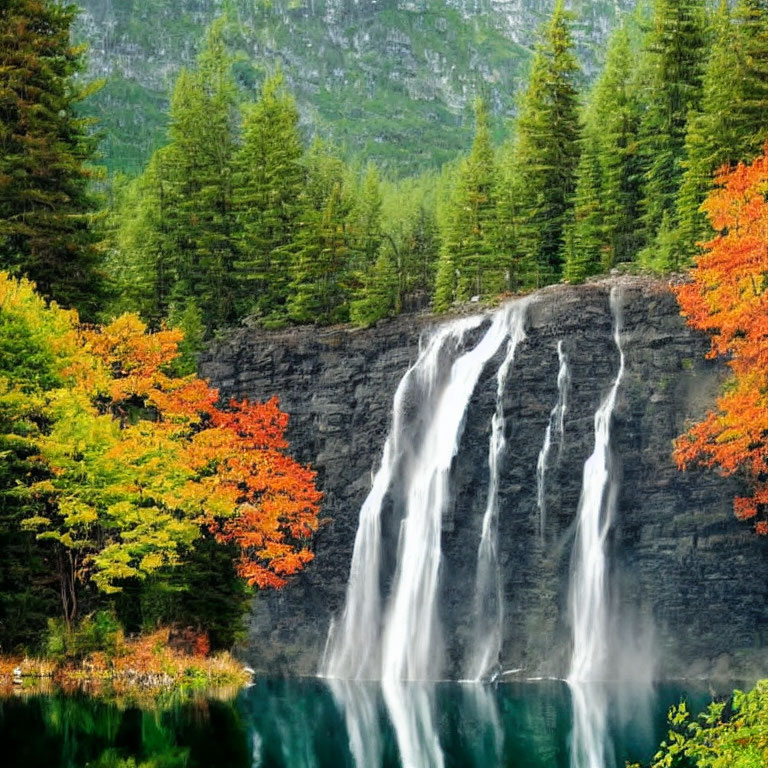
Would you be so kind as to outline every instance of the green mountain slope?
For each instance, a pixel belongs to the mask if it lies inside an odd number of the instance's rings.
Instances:
[[[280,65],[297,96],[306,130],[328,136],[344,146],[349,156],[365,156],[398,173],[439,164],[469,146],[473,122],[468,107],[481,89],[492,106],[497,132],[514,109],[516,91],[524,80],[537,29],[553,8],[554,0],[79,0],[83,9],[77,35],[90,44],[91,75],[108,79],[105,88],[87,105],[105,130],[104,159],[108,168],[136,171],[164,136],[164,112],[170,86],[180,67],[192,63],[207,23],[225,11],[231,20],[230,38],[240,54],[238,77],[246,89],[258,84],[265,73]],[[587,77],[596,70],[606,37],[620,13],[633,7],[636,0],[572,0],[580,51]]]

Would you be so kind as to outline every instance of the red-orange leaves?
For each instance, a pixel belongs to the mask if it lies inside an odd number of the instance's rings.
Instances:
[[[694,463],[718,468],[725,474],[743,473],[753,490],[752,496],[735,498],[734,509],[739,519],[754,520],[757,533],[768,534],[768,368],[768,170],[768,148],[750,167],[741,164],[735,169],[721,171],[716,180],[717,186],[703,206],[719,235],[704,245],[705,250],[691,272],[692,281],[675,289],[683,313],[692,327],[709,332],[713,340],[709,357],[725,356],[733,374],[715,410],[676,441],[675,454],[679,466],[684,469]]]
[[[118,591],[127,578],[141,579],[163,567],[176,565],[205,529],[239,548],[238,570],[252,585],[278,586],[313,558],[306,544],[318,527],[318,506],[321,496],[315,487],[315,474],[289,457],[284,434],[288,421],[274,397],[264,404],[232,400],[226,408],[219,407],[219,392],[195,376],[177,377],[168,371],[183,337],[176,329],[150,333],[137,315],[124,315],[106,326],[78,330],[75,317],[64,316],[61,335],[71,346],[66,361],[67,388],[50,396],[54,427],[40,439],[41,453],[53,477],[32,490],[58,504],[58,516],[30,518],[25,524],[43,538],[54,539],[80,559],[81,580],[90,579],[103,591]],[[60,317],[41,307],[45,317]],[[74,366],[72,358],[88,362]]]

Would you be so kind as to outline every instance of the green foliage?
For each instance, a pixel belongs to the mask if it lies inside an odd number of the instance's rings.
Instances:
[[[205,333],[205,328],[203,315],[195,300],[191,297],[180,311],[175,304],[170,306],[168,318],[169,327],[179,329],[183,334],[183,338],[179,345],[179,355],[173,362],[171,366],[172,373],[177,376],[187,376],[197,373],[197,357],[202,350]]]
[[[764,768],[768,760],[768,681],[760,681],[750,692],[735,691],[730,702],[713,702],[706,711],[694,719],[684,702],[670,710],[669,717],[670,731],[660,750],[653,759],[652,768]]]
[[[94,652],[102,652],[109,656],[115,656],[123,642],[123,630],[115,615],[110,611],[103,610],[85,616],[74,626],[70,626],[62,619],[49,619],[45,643],[46,657],[59,662],[79,660]]]
[[[643,155],[646,168],[642,204],[643,221],[646,250],[642,257],[644,263],[655,267],[674,268],[675,264],[664,262],[656,251],[661,244],[656,242],[666,213],[669,227],[674,227],[676,198],[682,177],[681,163],[685,154],[686,127],[689,115],[700,107],[703,69],[708,42],[705,0],[655,0],[650,30],[645,39],[644,60],[643,99],[645,107],[640,128]]]
[[[768,130],[765,123],[765,111],[768,107],[768,55],[764,49],[768,39],[768,8],[765,3],[745,0],[738,3],[732,14],[726,1],[722,1],[713,21],[713,42],[704,73],[701,109],[690,116],[686,137],[686,156],[682,164],[684,172],[676,206],[677,220],[677,249],[672,258],[672,266],[687,266],[698,252],[697,243],[708,239],[711,229],[700,207],[711,188],[713,175],[721,166],[751,161],[761,152]]]
[[[236,298],[234,280],[238,249],[234,196],[235,130],[238,119],[236,89],[232,74],[232,58],[228,53],[223,35],[225,22],[222,18],[211,26],[195,72],[182,71],[174,87],[169,115],[168,144],[156,151],[143,175],[119,199],[124,222],[116,236],[117,255],[111,258],[118,268],[121,287],[125,286],[147,318],[156,323],[168,315],[171,303],[185,307],[191,299],[200,308],[208,330],[226,325],[236,318]]]
[[[292,294],[288,303],[288,314],[294,322],[325,324],[345,322],[349,319],[349,307],[353,240],[350,219],[354,206],[348,179],[343,162],[320,143],[315,143],[308,154],[308,181],[302,196],[301,224],[294,243]]]
[[[507,287],[507,266],[494,244],[494,224],[497,211],[496,163],[489,130],[487,107],[480,99],[475,106],[476,122],[476,134],[470,154],[460,165],[442,232],[442,248],[438,270],[440,285],[435,298],[436,308],[444,308],[453,300],[465,301],[475,295],[490,296],[500,293]]]
[[[385,247],[381,251],[374,265],[367,276],[366,281],[358,299],[352,302],[350,310],[350,318],[353,323],[364,326],[371,325],[381,319],[394,314],[396,307],[398,284],[398,277],[395,265],[391,257],[390,249]]]
[[[293,98],[284,88],[282,76],[279,72],[264,82],[259,101],[247,108],[243,122],[243,142],[235,159],[235,203],[238,214],[239,255],[235,267],[238,317],[253,313],[263,317],[281,318],[285,316],[285,306],[289,296],[292,261],[291,247],[299,225],[300,197],[307,177],[302,157],[304,153],[298,129],[299,115]]]
[[[562,0],[558,0],[552,18],[544,29],[534,57],[528,87],[522,99],[516,130],[514,153],[517,220],[517,230],[520,251],[534,264],[535,284],[540,285],[558,280],[561,276],[566,226],[571,215],[579,153],[578,95],[576,85],[579,69],[573,50],[570,28],[570,15],[565,11]]]
[[[95,318],[105,295],[105,283],[100,263],[93,191],[90,183],[96,173],[88,164],[93,157],[95,143],[86,120],[76,115],[76,105],[89,92],[75,76],[83,67],[82,50],[70,44],[70,30],[76,9],[46,0],[7,0],[0,9],[0,59],[3,73],[0,92],[0,268],[34,280],[42,294],[68,307],[77,307],[85,318]]]
[[[254,591],[238,576],[234,566],[237,556],[236,547],[218,542],[207,532],[188,550],[182,555],[181,564],[174,568],[160,571],[144,581],[127,582],[120,594],[115,596],[114,603],[118,618],[128,632],[152,631],[157,625],[170,625],[183,628],[190,628],[207,634],[212,652],[229,649],[245,637],[245,617]]]

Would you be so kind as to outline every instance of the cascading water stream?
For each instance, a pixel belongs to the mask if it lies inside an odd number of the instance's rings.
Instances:
[[[386,704],[395,729],[404,768],[442,768],[443,757],[434,728],[431,697],[425,688],[404,687],[403,681],[423,681],[433,679],[439,670],[439,658],[435,650],[439,644],[439,629],[437,625],[436,602],[441,551],[442,516],[449,498],[449,477],[452,461],[457,451],[470,398],[484,367],[496,353],[509,332],[511,319],[515,314],[515,304],[509,304],[494,315],[490,327],[478,344],[455,360],[448,380],[425,428],[411,468],[411,478],[406,497],[406,514],[402,524],[397,567],[390,606],[384,628],[382,663],[382,687]]]
[[[437,595],[441,556],[442,517],[448,502],[450,469],[462,435],[467,407],[484,368],[497,352],[506,338],[510,338],[502,376],[504,383],[522,332],[525,302],[511,303],[496,312],[480,341],[455,359],[447,376],[440,377],[440,365],[449,342],[453,345],[448,352],[461,348],[467,332],[481,325],[483,316],[458,321],[438,330],[401,381],[394,399],[393,423],[371,491],[362,508],[354,547],[345,610],[340,622],[331,628],[320,674],[339,679],[381,679],[384,701],[394,728],[403,768],[442,768],[444,761],[433,718],[433,693],[430,683],[440,671],[440,631],[437,618]],[[381,514],[384,500],[396,474],[404,507],[393,584],[386,613],[381,611]],[[359,716],[367,719],[371,704],[338,684],[333,692],[345,712],[350,734],[362,734],[366,725],[348,721]],[[416,428],[404,417],[405,401],[418,401],[421,420]],[[356,742],[350,744],[360,768],[370,768],[359,761],[376,760]],[[487,525],[489,542],[497,510],[490,510]],[[408,450],[408,470],[397,472],[404,451]]]
[[[625,361],[621,341],[622,320],[619,290],[615,287],[611,292],[610,302],[614,321],[613,338],[619,354],[619,370],[608,394],[599,406],[594,418],[595,447],[584,466],[582,490],[578,508],[575,548],[572,566],[569,605],[573,637],[573,650],[568,682],[572,692],[574,716],[571,751],[571,768],[606,768],[607,699],[601,684],[605,681],[608,660],[607,565],[605,546],[615,507],[617,488],[610,448],[611,422],[618,391],[625,371]]]
[[[506,447],[505,432],[506,423],[503,402],[508,377],[518,346],[525,338],[525,324],[527,301],[523,300],[515,305],[510,320],[509,339],[505,358],[497,372],[496,410],[492,418],[492,426],[489,444],[489,475],[488,496],[482,524],[481,540],[478,548],[474,606],[474,635],[467,676],[469,680],[478,681],[485,680],[497,673],[501,646],[503,614],[503,600],[501,576],[498,555],[498,512],[499,468]]]
[[[564,420],[567,407],[567,396],[570,383],[570,374],[567,355],[564,351],[563,341],[559,340],[557,348],[559,364],[557,381],[558,391],[558,400],[551,412],[549,421],[545,433],[544,441],[537,462],[537,504],[539,515],[539,524],[540,538],[544,538],[546,519],[546,474],[548,466],[549,457],[554,439],[558,440],[559,452],[562,448],[564,432]]]
[[[413,364],[400,381],[393,400],[393,422],[384,447],[381,465],[374,478],[371,489],[361,508],[346,593],[345,609],[340,623],[331,626],[320,671],[321,676],[350,680],[375,679],[381,678],[380,659],[381,606],[380,583],[381,543],[381,510],[401,456],[401,444],[405,438],[404,404],[413,387],[420,387],[422,396],[427,402],[431,399],[440,354],[448,340],[459,344],[466,333],[480,325],[483,317],[477,316],[461,320],[441,328],[431,337]]]

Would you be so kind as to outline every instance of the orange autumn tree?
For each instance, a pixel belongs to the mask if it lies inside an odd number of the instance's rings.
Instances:
[[[33,436],[42,477],[13,492],[27,497],[34,511],[22,523],[54,550],[64,618],[70,627],[78,615],[78,593],[89,582],[105,593],[119,592],[128,579],[143,580],[164,568],[175,566],[206,532],[237,547],[237,572],[252,585],[278,587],[313,558],[308,541],[319,526],[318,507],[321,496],[315,486],[314,473],[288,456],[284,432],[288,421],[273,399],[264,404],[233,401],[221,408],[218,392],[194,376],[176,377],[168,372],[183,335],[174,329],[150,334],[136,315],[124,315],[105,327],[81,328],[75,313],[45,304],[30,284],[0,273],[0,313],[21,343],[32,333],[36,351],[29,364],[36,367],[24,382],[0,378],[3,403],[34,400],[40,427],[33,430],[21,417],[15,431]],[[42,360],[51,374],[35,373]]]
[[[282,587],[287,576],[295,573],[314,557],[306,544],[318,527],[318,506],[321,496],[314,484],[315,474],[289,456],[284,435],[289,416],[280,411],[275,397],[265,403],[231,400],[225,409],[218,407],[219,393],[195,376],[177,378],[165,372],[178,354],[182,333],[173,329],[150,334],[136,315],[125,315],[103,328],[84,331],[85,347],[107,365],[112,374],[108,395],[109,409],[126,422],[113,456],[138,470],[134,476],[139,484],[148,464],[161,476],[175,471],[184,482],[170,484],[161,494],[166,505],[194,515],[196,523],[210,528],[221,541],[234,542],[240,552],[237,571],[249,584],[261,587]],[[148,449],[154,458],[147,461]],[[165,446],[158,452],[154,444]]]
[[[735,514],[742,520],[753,520],[757,533],[768,534],[768,151],[748,166],[740,163],[735,169],[723,169],[716,178],[716,187],[703,205],[717,234],[705,247],[691,272],[692,281],[675,288],[683,314],[693,328],[709,332],[712,338],[710,358],[725,357],[733,373],[714,410],[675,442],[675,455],[678,465],[683,469],[695,464],[717,468],[726,475],[742,474],[750,486],[750,495],[737,497],[734,503]]]

